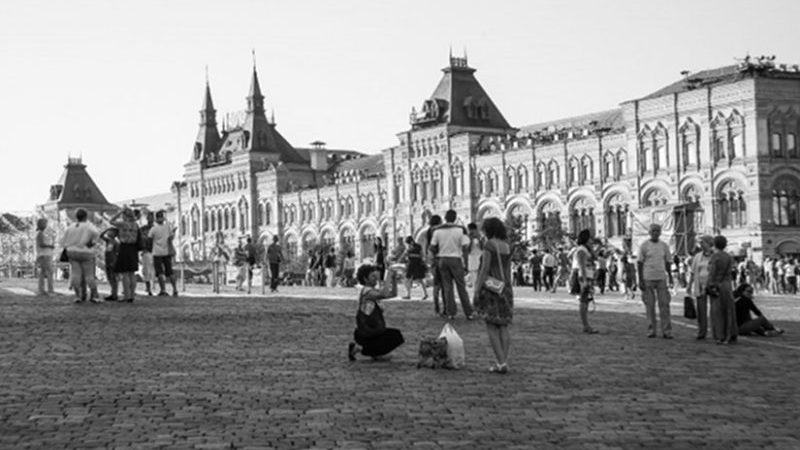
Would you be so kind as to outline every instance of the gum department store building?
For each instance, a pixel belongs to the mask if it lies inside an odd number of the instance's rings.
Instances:
[[[357,257],[371,257],[374,238],[380,236],[391,246],[396,238],[419,233],[430,215],[454,208],[465,223],[491,216],[520,218],[528,237],[538,233],[548,217],[558,216],[569,233],[586,227],[619,248],[639,245],[650,222],[664,224],[664,236],[679,253],[692,245],[695,236],[705,232],[726,234],[733,248],[759,259],[776,253],[800,254],[800,151],[797,140],[800,129],[800,71],[797,66],[776,65],[771,58],[744,59],[740,64],[694,73],[650,94],[603,112],[517,128],[511,126],[477,80],[466,58],[452,57],[432,95],[410,114],[410,128],[398,134],[398,144],[373,156],[352,151],[326,149],[320,141],[311,148],[295,148],[283,138],[265,112],[264,96],[254,67],[246,111],[219,124],[207,83],[197,136],[182,182],[173,186],[171,203],[178,206],[181,251],[185,260],[206,260],[218,238],[232,248],[244,234],[268,244],[275,234],[281,237],[285,253],[296,255],[318,243],[353,248]]]

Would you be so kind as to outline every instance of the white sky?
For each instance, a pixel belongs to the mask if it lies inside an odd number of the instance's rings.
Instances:
[[[797,0],[721,1],[430,1],[165,1],[77,1],[3,0],[0,10],[0,156],[0,211],[30,210],[47,199],[49,186],[57,181],[69,154],[82,155],[91,175],[111,202],[167,191],[171,181],[181,179],[196,134],[207,64],[217,116],[244,109],[252,68],[251,48],[256,50],[259,75],[268,110],[274,108],[279,131],[295,146],[303,147],[320,138],[331,148],[347,148],[372,153],[396,144],[395,134],[408,129],[408,113],[432,93],[446,64],[450,44],[458,56],[466,47],[470,65],[478,69],[476,76],[513,127],[612,108],[623,101],[642,96],[680,78],[680,70],[700,70],[734,63],[734,56],[776,54],[779,62],[800,63],[800,40],[797,36],[800,4]]]

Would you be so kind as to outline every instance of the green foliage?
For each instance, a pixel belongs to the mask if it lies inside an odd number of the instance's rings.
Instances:
[[[543,228],[540,231],[537,236],[533,237],[533,242],[536,247],[540,249],[555,249],[563,244],[564,240],[567,236],[567,234],[563,228],[560,217],[556,216],[557,217],[549,217],[545,219]]]

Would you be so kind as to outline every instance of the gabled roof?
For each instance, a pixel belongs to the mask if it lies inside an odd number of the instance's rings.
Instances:
[[[554,131],[562,129],[577,129],[584,128],[588,129],[607,128],[611,130],[619,130],[624,129],[624,120],[622,108],[617,108],[608,110],[576,116],[545,122],[528,125],[521,127],[519,134],[524,135],[540,131]]]
[[[708,70],[704,70],[690,74],[683,79],[677,81],[641,98],[641,100],[660,97],[666,95],[683,92],[703,87],[732,83],[747,78],[752,77],[746,72],[742,72],[738,65],[731,65]]]
[[[59,209],[72,208],[76,208],[81,207],[92,211],[113,210],[117,207],[108,202],[105,197],[86,170],[86,166],[82,162],[81,158],[69,158],[64,170],[57,184],[50,188],[60,190],[60,192],[51,192],[51,199],[55,201]],[[56,198],[52,199],[56,193]]]
[[[508,129],[512,128],[489,96],[474,76],[475,69],[468,66],[466,58],[457,58],[451,57],[449,66],[442,69],[444,74],[430,98],[423,105],[421,111],[412,113],[411,121],[413,126],[418,127],[437,125],[444,123],[457,126]]]

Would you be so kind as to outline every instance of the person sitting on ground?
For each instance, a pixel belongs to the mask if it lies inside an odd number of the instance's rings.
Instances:
[[[356,275],[359,283],[363,286],[359,296],[358,309],[356,316],[356,323],[357,327],[354,332],[354,342],[350,342],[348,349],[348,357],[350,361],[355,361],[358,352],[375,360],[381,359],[405,342],[400,330],[386,327],[380,300],[395,297],[397,293],[397,281],[395,272],[390,267],[386,272],[386,281],[381,289],[377,288],[381,270],[378,266],[366,264],[359,267]]]
[[[766,318],[753,302],[754,292],[754,288],[749,283],[742,283],[734,292],[735,306],[738,329],[740,335],[749,335],[753,334],[770,337],[782,334],[783,330],[776,327],[770,322]],[[751,312],[755,314],[757,318],[752,318]]]

